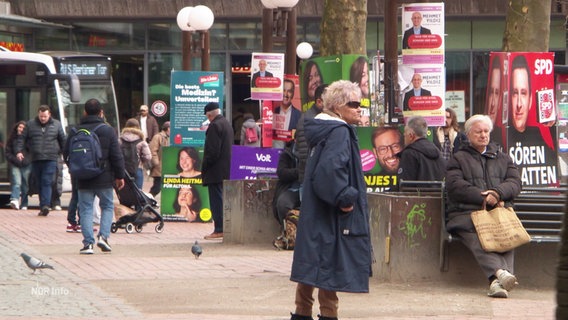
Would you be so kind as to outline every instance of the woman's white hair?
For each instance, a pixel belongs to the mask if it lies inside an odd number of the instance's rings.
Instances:
[[[471,116],[464,124],[465,134],[467,135],[471,129],[471,128],[474,124],[478,122],[482,122],[489,126],[490,133],[493,129],[493,123],[490,117],[486,115],[478,114]]]
[[[346,103],[353,99],[351,97],[354,93],[356,97],[358,102],[361,98],[361,92],[360,88],[357,83],[345,80],[339,80],[334,82],[327,87],[322,95],[322,98],[324,106],[324,110],[335,112],[344,107]]]

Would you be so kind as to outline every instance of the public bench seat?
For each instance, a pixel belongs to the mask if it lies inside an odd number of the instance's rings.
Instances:
[[[521,193],[515,200],[514,205],[514,209],[525,228],[531,237],[531,242],[537,243],[556,242],[561,242],[561,233],[564,210],[568,188],[565,184],[557,187],[524,187]],[[443,181],[400,181],[400,191],[405,192],[436,194],[440,196],[442,212],[441,211],[443,226],[441,229],[440,246],[440,270],[444,272],[448,271],[449,267],[448,246],[452,241],[459,241],[459,237],[453,235],[447,232],[445,225],[445,195],[445,185]]]

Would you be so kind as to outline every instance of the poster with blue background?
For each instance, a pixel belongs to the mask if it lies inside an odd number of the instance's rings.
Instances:
[[[219,104],[221,111],[223,108],[224,84],[224,72],[194,71],[172,71],[171,78],[171,122],[170,145],[180,145],[203,146],[205,139],[205,131],[209,122],[204,114],[204,106],[210,102],[215,102]]]

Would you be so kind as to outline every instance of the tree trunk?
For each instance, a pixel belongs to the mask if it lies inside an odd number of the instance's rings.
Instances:
[[[344,54],[359,54],[366,55],[366,36],[367,8],[367,0],[325,0],[324,7],[324,12],[321,24],[320,51],[320,55],[324,56]]]
[[[550,20],[551,8],[551,0],[509,0],[509,5],[506,20],[506,26],[503,38],[503,42],[502,51],[509,52],[517,51],[524,52],[547,52],[549,48]]]

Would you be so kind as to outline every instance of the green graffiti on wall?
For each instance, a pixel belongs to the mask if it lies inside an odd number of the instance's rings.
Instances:
[[[420,204],[415,204],[412,208],[407,214],[406,221],[401,222],[399,229],[401,231],[406,235],[407,241],[409,248],[413,248],[420,245],[419,240],[421,239],[423,240],[427,238],[427,234],[425,231],[425,226],[430,226],[432,223],[431,218],[427,216],[426,211],[426,206],[425,202]]]

